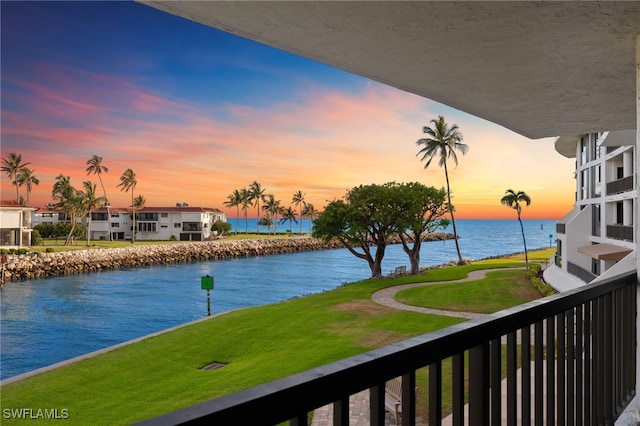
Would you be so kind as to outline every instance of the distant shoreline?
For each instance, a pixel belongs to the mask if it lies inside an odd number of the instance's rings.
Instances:
[[[180,242],[164,245],[144,245],[121,248],[109,248],[46,253],[38,252],[7,255],[7,262],[5,266],[5,281],[14,281],[119,269],[208,260],[217,260],[235,258],[343,248],[342,244],[336,240],[328,242],[309,236],[293,236],[285,238],[269,238],[238,240],[216,240],[200,242]],[[454,238],[451,234],[437,232],[425,236],[425,240],[442,240]],[[399,244],[399,239],[393,242]]]

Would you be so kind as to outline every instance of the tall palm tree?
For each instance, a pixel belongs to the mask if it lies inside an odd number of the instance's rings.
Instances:
[[[302,210],[303,208],[306,204],[305,199],[305,195],[307,195],[301,192],[303,191],[297,190],[293,195],[292,201],[294,206],[297,206],[299,209],[299,217],[303,218],[302,217]],[[302,234],[302,219],[300,222],[300,234]]]
[[[16,200],[20,200],[19,190],[19,186],[18,177],[20,173],[29,163],[23,163],[22,160],[21,154],[9,153],[7,157],[2,159],[2,166],[0,169],[1,171],[6,173],[11,182],[16,188]]]
[[[240,191],[240,205],[242,208],[244,216],[245,222],[245,234],[248,234],[248,222],[247,215],[248,207],[253,204],[252,203],[252,202],[249,190],[246,188],[242,188]]]
[[[531,202],[531,198],[525,192],[521,191],[515,191],[511,189],[505,190],[505,195],[501,199],[501,204],[509,207],[514,209],[517,213],[517,217],[520,224],[522,234],[525,253],[525,258],[526,266],[528,269],[528,256],[525,235],[523,225],[521,218],[522,203],[526,204],[526,206],[529,206]]]
[[[86,163],[88,167],[87,166],[86,171],[87,175],[92,174],[97,175],[103,191],[104,202],[107,210],[107,215],[109,227],[109,241],[112,241],[112,230],[110,210],[110,205],[107,198],[106,191],[105,187],[101,178],[101,173],[108,173],[109,169],[105,166],[102,165],[103,158],[94,154]]]
[[[261,184],[255,181],[249,186],[249,195],[252,202],[254,202],[257,210],[257,219],[261,218],[260,217],[260,201],[264,201],[265,197],[265,189],[261,185]],[[257,220],[257,233],[259,233],[260,220]]]
[[[135,217],[134,194],[134,190],[137,184],[136,176],[132,169],[129,168],[124,172],[120,178],[120,183],[116,186],[121,188],[121,191],[129,192],[130,189],[131,191],[132,222],[133,224],[131,243],[133,244],[135,241],[136,225]]]
[[[282,217],[280,220],[280,224],[285,224],[288,220],[289,224],[289,233],[292,233],[292,228],[293,222],[299,223],[298,222],[296,213],[291,206],[282,210]]]
[[[459,165],[456,150],[464,155],[468,150],[468,146],[462,143],[463,137],[456,123],[450,126],[446,123],[444,116],[439,116],[438,119],[432,119],[430,123],[434,126],[432,127],[424,126],[423,131],[429,137],[417,140],[417,145],[425,147],[421,148],[417,155],[422,155],[420,161],[425,162],[424,168],[427,169],[435,157],[439,158],[438,165],[444,167],[447,189],[448,207],[453,227],[454,239],[458,257],[458,264],[464,264],[459,245],[453,206],[451,202],[451,194],[447,164],[447,158],[451,158],[455,166]]]
[[[235,229],[237,235],[238,231],[239,208],[241,201],[242,195],[239,189],[235,189],[232,193],[227,196],[227,200],[222,203],[228,207],[237,207],[236,220],[236,225]]]
[[[90,181],[84,181],[83,184],[84,189],[83,193],[84,197],[84,203],[87,210],[88,215],[87,230],[87,246],[90,246],[91,224],[93,211],[100,207],[104,201],[104,197],[98,197],[96,193],[96,184]]]
[[[317,211],[312,203],[305,203],[305,205],[301,213],[301,218],[308,218],[309,220],[309,229],[312,229],[312,224],[313,220],[317,217],[319,212]]]
[[[35,185],[37,186],[41,181],[34,175],[34,170],[30,169],[26,167],[23,167],[18,174],[16,179],[19,186],[26,186],[26,205],[29,205],[29,195],[32,190],[32,186]]]
[[[80,217],[86,213],[84,194],[73,187],[70,182],[70,178],[61,174],[57,176],[52,189],[52,198],[55,200],[54,207],[61,208],[70,221],[71,227],[66,239],[64,245],[68,245],[72,242],[72,238],[78,217]]]

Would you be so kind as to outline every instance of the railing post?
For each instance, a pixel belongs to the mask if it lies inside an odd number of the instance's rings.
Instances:
[[[464,367],[465,363],[464,358],[464,353],[459,353],[452,356],[452,404],[453,426],[464,426],[464,392],[465,386],[464,379]]]
[[[442,365],[441,360],[437,362],[429,365],[429,426],[435,426],[440,425],[442,420]],[[454,385],[453,384],[455,390],[455,383]]]
[[[333,426],[349,426],[349,396],[341,398],[340,400],[334,402],[333,407]]]
[[[489,425],[489,343],[486,342],[469,350],[469,421],[471,426],[480,425]]]
[[[416,420],[416,382],[415,371],[408,372],[402,376],[402,396],[403,394],[402,403],[402,426],[415,426]],[[441,402],[442,396],[440,393],[439,399]],[[440,382],[441,380],[441,371],[440,373]]]
[[[543,368],[543,324],[541,321],[535,323],[534,328],[534,365],[534,400],[535,426],[542,426],[544,417],[544,392],[543,381],[544,377]]]
[[[385,382],[374,387],[370,388],[370,426],[384,426],[385,422]]]

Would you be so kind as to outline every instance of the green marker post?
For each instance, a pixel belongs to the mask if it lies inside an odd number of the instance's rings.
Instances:
[[[207,274],[206,276],[201,278],[201,289],[206,289],[207,291],[207,310],[208,312],[207,316],[210,316],[211,311],[210,308],[210,292],[214,287],[214,278],[210,276]]]

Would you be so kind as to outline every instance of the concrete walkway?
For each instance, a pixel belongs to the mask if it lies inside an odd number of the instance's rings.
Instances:
[[[485,314],[443,310],[407,305],[399,302],[394,298],[398,292],[410,288],[442,284],[454,284],[483,279],[490,272],[517,268],[496,268],[471,271],[465,279],[435,282],[428,282],[407,284],[389,287],[378,291],[372,294],[372,300],[381,305],[400,310],[404,310],[430,314],[472,319],[480,317]],[[369,426],[369,391],[365,390],[350,397],[350,422],[350,426]],[[310,426],[329,426],[333,425],[333,405],[329,404],[314,411],[314,415]],[[395,418],[387,412],[385,415],[385,425],[390,426],[396,426]],[[445,419],[450,422],[450,418]]]

